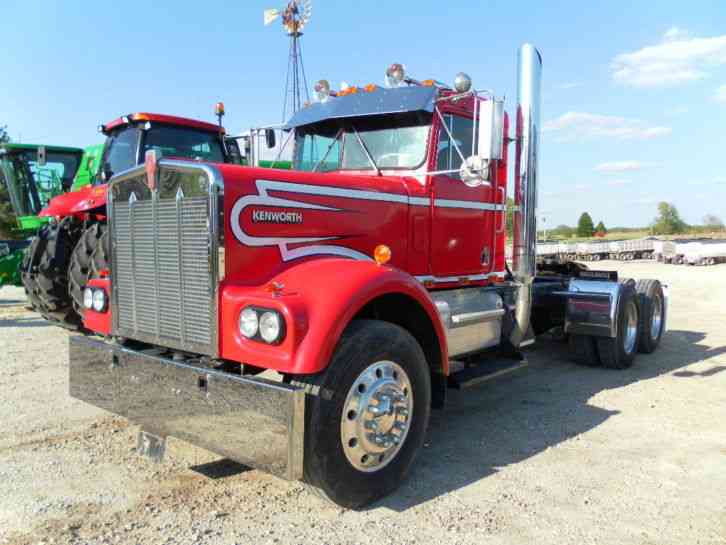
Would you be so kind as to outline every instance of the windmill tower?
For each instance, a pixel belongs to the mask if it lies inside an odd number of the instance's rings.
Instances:
[[[304,101],[310,100],[300,44],[300,39],[303,34],[302,30],[309,21],[311,16],[312,0],[291,0],[284,9],[269,9],[264,11],[264,24],[268,25],[280,18],[285,31],[290,39],[288,65],[285,85],[284,100],[282,114],[282,121],[287,122],[287,118],[302,108]]]

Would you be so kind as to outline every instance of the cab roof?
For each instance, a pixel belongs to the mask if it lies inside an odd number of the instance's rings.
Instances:
[[[218,133],[220,129],[218,125],[202,121],[176,116],[161,114],[143,112],[139,112],[120,117],[105,124],[100,127],[101,131],[105,134],[116,128],[135,122],[143,122],[147,121],[170,125],[181,126],[204,131]]]
[[[82,154],[85,151],[81,148],[63,146],[39,144],[13,143],[0,144],[0,150],[5,150],[7,153],[29,151],[37,151],[38,148],[45,147],[47,152]]]

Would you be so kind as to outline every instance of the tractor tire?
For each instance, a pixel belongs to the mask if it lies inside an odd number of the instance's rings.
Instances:
[[[38,310],[44,318],[62,327],[73,330],[81,329],[82,322],[81,317],[74,309],[68,290],[68,271],[70,264],[72,252],[82,233],[82,224],[76,219],[72,217],[66,217],[60,223],[49,224],[38,232],[40,257],[33,274],[37,289],[36,293],[40,302]]]
[[[394,324],[376,320],[357,320],[352,322],[341,337],[328,367],[319,374],[293,377],[291,383],[306,390],[304,481],[322,497],[344,508],[360,508],[389,494],[399,487],[411,469],[415,457],[423,444],[429,419],[431,400],[430,371],[421,347],[409,332]]]
[[[41,253],[38,249],[41,247],[39,234],[33,237],[30,246],[26,249],[21,266],[21,279],[26,295],[30,309],[38,312],[42,304],[37,293],[38,288],[35,282],[34,270],[39,262]]]
[[[596,338],[591,336],[570,334],[568,341],[571,359],[575,362],[582,365],[592,367],[596,367],[601,365],[600,359],[598,354]]]
[[[667,317],[666,315],[665,300],[662,287],[658,280],[639,280],[636,285],[636,289],[639,305],[639,311],[640,331],[638,345],[638,351],[642,353],[651,353],[655,351],[659,344],[663,334]]]
[[[615,338],[607,337],[597,337],[598,356],[603,367],[614,369],[624,369],[631,366],[637,351],[640,327],[638,301],[635,286],[631,281],[623,281],[617,309],[617,333]]]
[[[84,311],[83,300],[83,291],[90,279],[100,277],[98,268],[94,266],[94,256],[101,245],[106,229],[106,223],[95,223],[84,230],[72,253],[68,276],[68,291],[75,311],[78,315],[82,315]],[[106,255],[102,249],[99,254]]]

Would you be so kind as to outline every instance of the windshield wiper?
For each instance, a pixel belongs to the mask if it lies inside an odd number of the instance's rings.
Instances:
[[[322,158],[318,161],[312,170],[312,172],[317,172],[318,167],[323,163],[328,156],[333,147],[340,137],[344,129],[341,128],[331,142]]]
[[[354,125],[350,124],[353,131],[367,158],[375,170],[378,176],[381,176],[381,172],[379,168],[368,149]]]

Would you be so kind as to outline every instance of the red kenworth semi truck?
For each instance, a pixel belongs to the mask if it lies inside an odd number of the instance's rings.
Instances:
[[[70,338],[70,395],[139,423],[139,451],[160,458],[168,435],[180,438],[237,461],[291,479],[301,479],[341,506],[361,507],[397,489],[423,443],[431,409],[444,406],[447,388],[472,384],[524,365],[520,349],[546,330],[562,326],[578,362],[614,368],[630,366],[636,353],[654,351],[665,329],[667,295],[658,282],[618,279],[615,273],[591,271],[572,263],[536,264],[536,214],[541,56],[533,46],[524,44],[519,53],[518,105],[512,119],[514,138],[509,137],[510,120],[496,96],[475,91],[468,76],[459,73],[452,87],[434,80],[415,81],[397,64],[386,70],[390,86],[349,87],[334,93],[324,80],[317,84],[319,101],[298,112],[285,126],[294,145],[293,171],[163,160],[150,153],[146,165],[111,178],[107,201],[112,260],[108,275],[90,281],[84,291],[86,328],[106,336],[105,340],[78,335]],[[505,201],[509,141],[515,141],[513,260],[511,270],[505,262]]]

